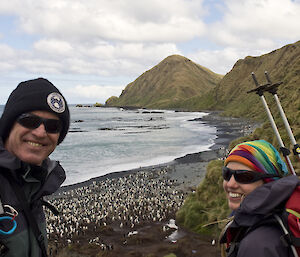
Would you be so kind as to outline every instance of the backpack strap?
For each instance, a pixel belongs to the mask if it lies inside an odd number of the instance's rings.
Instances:
[[[226,250],[227,255],[225,256],[230,257],[236,257],[238,252],[241,240],[243,239],[248,232],[249,228],[245,227],[240,227],[240,228],[234,231],[234,233],[233,238],[228,247]]]
[[[297,212],[291,209],[287,208],[286,210],[287,212],[292,214],[297,217],[300,218],[300,214]]]
[[[3,188],[4,187],[0,186],[0,215],[4,214],[5,213],[3,204],[1,200],[1,196],[3,193]]]
[[[1,201],[1,194],[0,197],[0,215],[4,214],[4,210],[3,205]]]
[[[58,216],[60,213],[55,206],[50,203],[47,201],[43,199],[41,199],[41,201],[42,205],[46,207],[56,216]]]
[[[299,257],[293,242],[293,240],[300,242],[299,238],[298,240],[297,240],[291,236],[288,230],[285,226],[282,220],[279,216],[280,215],[274,214],[275,219],[277,220],[282,229],[285,235],[281,236],[281,239],[286,246],[290,246],[293,253],[295,257]]]
[[[18,183],[13,179],[9,179],[9,181],[11,185],[14,189],[16,195],[22,207],[24,214],[25,217],[29,225],[33,232],[39,246],[42,252],[42,257],[48,257],[47,252],[45,244],[45,240],[43,235],[40,230],[36,221],[31,211],[24,192]]]
[[[237,256],[240,243],[241,242],[233,242],[229,245],[231,246],[227,249],[226,248],[227,256],[228,257],[235,257]]]
[[[291,242],[294,246],[299,247],[300,247],[300,238],[296,237],[292,232],[291,234],[291,229],[289,229],[289,232],[291,236]],[[299,223],[300,215],[297,211],[287,208],[286,211],[286,212],[291,214],[295,216]],[[286,216],[286,220],[288,220],[288,216],[290,216],[286,214],[282,217],[285,218]],[[284,223],[284,226],[285,224],[288,228],[288,224]],[[298,227],[300,228],[299,224],[298,222]]]

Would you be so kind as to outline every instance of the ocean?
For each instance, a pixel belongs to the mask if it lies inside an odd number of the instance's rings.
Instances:
[[[195,119],[200,118],[208,114],[201,112],[178,112],[166,110],[147,110],[143,109],[127,110],[116,108],[82,107],[76,107],[70,104],[71,122],[70,129],[65,139],[49,157],[59,161],[66,171],[67,178],[63,185],[68,185],[84,181],[91,178],[107,174],[112,172],[121,171],[147,166],[165,163],[188,154],[208,150],[214,143],[216,136],[216,128],[208,126]],[[0,116],[4,107],[0,105]]]

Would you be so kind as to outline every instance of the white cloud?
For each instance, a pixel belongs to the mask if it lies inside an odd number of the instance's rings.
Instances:
[[[78,99],[79,103],[92,103],[99,102],[103,103],[111,96],[119,96],[124,88],[126,86],[114,86],[102,85],[104,86],[96,85],[88,85],[86,86],[82,85],[78,85],[73,88],[71,88],[64,90],[67,100],[68,98],[73,99]]]
[[[300,6],[299,2],[288,0],[229,0],[225,2],[226,7],[225,7],[223,19],[212,24],[210,30],[210,37],[221,45],[242,48],[260,49],[269,50],[276,47],[286,40],[290,41],[294,41],[298,40],[300,36],[300,32],[299,28],[300,24]]]
[[[174,54],[181,54],[206,67],[217,73],[224,74],[229,71],[237,60],[249,55],[260,55],[300,39],[300,17],[300,1],[284,0],[172,0],[168,1],[154,0],[131,0],[130,2],[122,0],[91,0],[87,1],[77,0],[11,0],[3,2],[0,6],[0,14],[9,17],[9,22],[4,24],[8,27],[0,31],[0,74],[10,74],[23,72],[23,75],[42,74],[60,78],[69,77],[76,81],[77,77],[88,77],[99,78],[96,83],[109,84],[127,84],[129,78],[133,80],[168,56]],[[80,94],[85,97],[85,92],[86,88]]]
[[[6,70],[7,71],[14,70],[15,66],[6,62],[1,62],[0,60],[0,71]]]
[[[209,69],[216,73],[223,74],[225,74],[230,71],[235,63],[240,59],[242,59],[249,55],[253,55],[255,56],[263,54],[262,52],[257,52],[259,51],[253,50],[251,52],[237,48],[228,47],[221,50],[209,50],[211,51],[204,50],[200,50],[191,54],[189,58],[197,63],[198,63],[205,67],[209,67]]]
[[[19,0],[7,5],[2,11],[12,12],[19,17],[20,26],[28,33],[42,35],[46,37],[55,37],[69,41],[96,40],[114,40],[144,42],[144,41],[153,42],[177,42],[191,39],[204,33],[205,27],[200,17],[205,13],[202,10],[202,1],[192,0],[187,1],[181,0],[160,1],[156,0],[137,0],[128,2],[119,0],[110,1],[102,0],[87,1],[73,0],[57,0],[23,1]]]
[[[34,49],[43,54],[47,54],[50,56],[54,54],[62,57],[65,56],[69,56],[72,54],[73,50],[72,46],[67,42],[65,41],[53,39],[51,40],[40,40],[34,43],[33,48],[34,46]]]
[[[16,51],[11,47],[5,44],[0,44],[0,60],[6,61],[10,59],[11,58],[15,58],[16,54]]]
[[[300,15],[300,2],[289,0],[229,0],[222,3],[216,2],[214,6],[210,6],[212,13],[213,8],[217,8],[222,14],[219,18],[208,24],[206,30],[207,34],[204,38],[208,39],[207,45],[201,45],[196,49],[189,53],[189,58],[210,69],[215,72],[224,74],[230,71],[236,61],[247,56],[258,56],[264,54],[281,47],[289,43],[293,43],[299,40],[300,36]],[[212,42],[215,47],[209,47],[209,42]]]
[[[180,53],[175,44],[168,43],[162,44],[122,43],[112,44],[100,41],[99,44],[92,45],[88,44],[71,44],[61,40],[49,39],[47,40],[40,40],[34,43],[33,49],[27,50],[16,50],[4,44],[0,45],[1,56],[0,58],[3,62],[0,71],[5,72],[12,69],[26,72],[58,74],[85,74],[107,76],[137,76],[159,62],[164,58],[172,54],[176,54]]]

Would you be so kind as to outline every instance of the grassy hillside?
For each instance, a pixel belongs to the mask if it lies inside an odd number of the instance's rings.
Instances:
[[[297,142],[300,143],[300,41],[259,57],[247,57],[237,62],[232,69],[221,81],[217,86],[204,96],[200,97],[196,96],[190,101],[186,102],[188,108],[195,110],[208,109],[214,109],[223,110],[225,115],[239,117],[246,117],[256,120],[264,121],[262,127],[256,129],[252,135],[231,142],[230,148],[239,143],[247,140],[264,139],[270,142],[279,149],[277,140],[265,113],[260,97],[256,93],[248,94],[246,92],[256,87],[251,76],[251,72],[254,72],[260,84],[264,84],[267,82],[263,71],[267,70],[273,83],[280,81],[284,83],[278,88],[278,94],[282,105],[290,124]],[[177,214],[177,221],[182,225],[196,232],[217,235],[224,224],[220,223],[208,226],[204,226],[205,224],[225,219],[230,212],[227,206],[222,187],[221,171],[222,161],[212,161],[207,168],[207,173],[204,179],[197,189],[197,193],[189,195],[184,204]],[[292,149],[291,143],[277,109],[273,96],[266,93],[266,98],[286,147]],[[292,162],[297,173],[300,174],[300,163],[295,156],[290,155]]]
[[[198,187],[195,193],[191,193],[186,199],[183,206],[177,213],[176,221],[180,224],[189,229],[195,232],[203,234],[214,234],[214,235],[218,234],[221,228],[224,224],[223,222],[217,223],[214,222],[222,220],[228,216],[229,210],[224,192],[222,186],[223,180],[221,176],[221,168],[224,162],[217,160],[209,163],[205,177]]]
[[[246,92],[256,87],[251,76],[251,72],[254,72],[260,84],[266,84],[266,79],[264,73],[267,70],[273,83],[274,82],[282,81],[283,83],[278,90],[278,94],[284,107],[290,115],[295,114],[296,110],[300,111],[300,88],[299,84],[300,80],[300,41],[294,44],[288,45],[272,52],[259,57],[246,57],[245,59],[237,61],[232,70],[227,74],[213,91],[215,102],[213,107],[226,110],[227,114],[238,116],[244,116],[252,118],[262,117],[261,104],[257,103],[258,97],[255,93],[247,94]],[[269,96],[267,100],[271,101],[272,96]],[[274,105],[272,102],[272,108]]]
[[[270,124],[260,97],[254,93],[246,93],[256,87],[250,73],[254,72],[260,85],[267,82],[264,72],[267,71],[273,83],[279,82],[283,82],[278,88],[278,96],[289,122],[297,142],[300,140],[300,41],[293,44],[288,45],[264,55],[257,57],[251,57],[249,56],[242,60],[238,60],[230,72],[225,75],[218,85],[206,94],[202,96],[195,96],[181,103],[187,110],[224,110],[223,115],[247,118],[254,120],[265,121],[263,126],[254,133],[257,138],[266,139],[278,148],[278,143]],[[269,93],[265,93],[265,97],[279,130],[285,145],[290,148],[292,147],[273,96]]]
[[[298,143],[300,139],[300,41],[293,44],[288,45],[259,57],[246,57],[245,59],[237,61],[233,68],[209,94],[210,99],[213,99],[208,107],[214,109],[219,109],[224,110],[224,115],[254,119],[258,120],[265,121],[263,128],[256,130],[256,136],[267,140],[277,147],[279,146],[272,130],[260,97],[256,93],[247,94],[248,91],[256,87],[251,76],[251,72],[255,73],[259,83],[264,85],[267,81],[264,72],[267,71],[273,83],[278,82],[284,82],[279,87],[277,92],[282,106],[288,119]],[[266,92],[265,97],[279,130],[283,140],[287,147],[291,148],[291,144],[278,110],[276,103],[272,94]]]
[[[295,136],[297,142],[300,143],[300,41],[299,41],[258,57],[247,57],[236,62],[231,71],[226,74],[223,78],[181,56],[170,56],[152,69],[146,72],[126,87],[119,98],[113,97],[109,99],[109,105],[129,105],[152,108],[178,108],[192,111],[209,110],[223,110],[223,115],[247,118],[262,121],[264,125],[254,131],[252,135],[231,142],[230,148],[242,141],[260,139],[265,139],[279,149],[278,143],[270,124],[259,96],[255,93],[247,94],[248,91],[256,87],[250,74],[254,72],[260,85],[266,83],[264,72],[267,71],[273,83],[281,81],[284,83],[278,88],[278,95]],[[184,204],[177,214],[177,222],[194,231],[207,234],[217,234],[220,230],[222,223],[206,226],[205,225],[226,218],[229,212],[222,186],[221,169],[222,161],[212,161],[208,166],[206,177],[198,187],[196,193],[189,195]],[[267,92],[265,95],[285,145],[291,150],[292,146],[272,95]],[[291,159],[298,174],[300,174],[300,161],[290,154]]]
[[[176,55],[171,55],[157,65],[140,76],[133,82],[126,86],[119,98],[111,98],[105,103],[109,106],[131,106],[151,108],[161,108],[163,109],[172,108],[176,102],[180,102],[193,96],[198,95],[202,95],[206,93],[216,86],[219,81],[221,80],[222,76],[214,73],[206,68],[201,66],[182,56]]]

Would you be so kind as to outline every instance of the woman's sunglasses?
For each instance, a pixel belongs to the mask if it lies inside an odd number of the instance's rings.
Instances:
[[[243,184],[247,184],[255,182],[264,178],[280,177],[280,175],[266,174],[259,173],[254,171],[244,170],[233,170],[227,167],[223,167],[222,172],[222,173],[224,180],[229,181],[232,175],[234,176],[236,182]]]
[[[31,113],[27,113],[20,115],[17,120],[18,123],[24,127],[30,129],[34,129],[38,128],[41,124],[44,124],[45,129],[47,133],[58,133],[61,131],[62,125],[60,120],[54,119],[49,119],[43,118],[39,116],[35,115]]]

